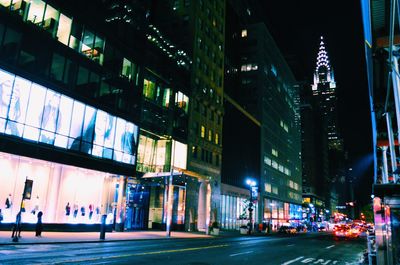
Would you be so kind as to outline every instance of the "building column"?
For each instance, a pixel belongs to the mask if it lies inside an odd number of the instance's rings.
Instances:
[[[199,188],[198,207],[198,218],[197,229],[200,231],[204,231],[208,234],[208,227],[210,220],[210,214],[211,188],[208,182],[203,181],[202,180]]]

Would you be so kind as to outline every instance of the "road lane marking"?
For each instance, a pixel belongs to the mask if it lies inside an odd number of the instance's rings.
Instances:
[[[326,249],[329,249],[334,247],[336,245],[333,245],[326,247]]]
[[[243,252],[229,255],[231,256],[231,257],[245,254],[253,253],[255,251],[246,251],[248,252]]]
[[[289,244],[286,246],[291,247],[289,246],[294,246],[296,244]]]
[[[312,264],[318,264],[325,265],[329,264],[331,260],[326,260],[326,261],[323,259],[318,259],[317,261]]]
[[[304,256],[301,256],[297,258],[286,262],[281,264],[282,265],[288,265],[304,258]]]
[[[205,249],[218,248],[230,246],[227,244],[220,244],[222,245],[209,246],[201,247],[197,247],[182,249],[177,249],[167,250],[157,251],[138,253],[128,254],[111,256],[103,257],[98,257],[90,258],[75,260],[58,261],[53,263],[54,264],[75,263],[77,262],[96,261],[94,260],[112,259],[123,258],[137,256],[149,255],[158,254],[173,253],[189,251],[201,250]]]

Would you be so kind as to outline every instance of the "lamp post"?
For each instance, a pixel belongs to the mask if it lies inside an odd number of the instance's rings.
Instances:
[[[253,214],[252,216],[253,208],[253,190],[256,189],[256,185],[257,185],[256,181],[252,179],[246,179],[246,183],[249,187],[250,195],[250,199],[248,211],[249,211],[249,220],[250,224],[248,233],[251,234],[253,226]]]

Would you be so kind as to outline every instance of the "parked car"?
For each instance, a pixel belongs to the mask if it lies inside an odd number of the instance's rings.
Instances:
[[[297,229],[295,227],[289,226],[281,226],[278,231],[278,233],[289,234],[295,234],[297,233]]]

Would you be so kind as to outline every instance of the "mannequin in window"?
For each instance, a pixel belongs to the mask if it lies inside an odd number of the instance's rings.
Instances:
[[[33,208],[31,212],[34,216],[36,213],[37,211],[38,213],[39,207],[39,196],[36,196],[34,208]]]
[[[12,204],[11,194],[10,193],[6,199],[5,204],[5,208],[7,209],[11,208]]]
[[[44,107],[42,112],[40,116],[41,128],[43,129],[41,133],[39,141],[43,143],[54,144],[55,134],[53,133],[57,133],[61,126],[61,113],[59,109],[60,98],[60,94],[54,93],[51,98]]]
[[[69,216],[70,214],[71,208],[69,202],[67,202],[67,204],[65,208],[65,212],[66,216]]]
[[[93,206],[91,203],[89,206],[89,219],[91,220],[93,213]]]
[[[9,79],[0,83],[0,117],[7,118],[14,121],[18,121],[19,117],[21,116],[20,101],[20,89],[18,85],[13,86],[13,80]],[[20,132],[15,123],[11,122],[7,122],[7,125],[5,129],[5,133],[17,136],[21,136]],[[2,129],[4,128],[6,121],[5,119],[0,119],[0,125]]]
[[[78,205],[76,204],[74,204],[74,208],[73,206],[74,210],[73,217],[76,218],[78,213]]]

